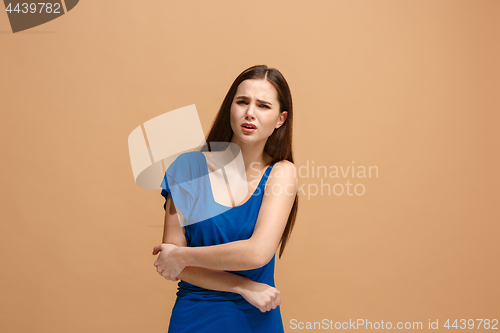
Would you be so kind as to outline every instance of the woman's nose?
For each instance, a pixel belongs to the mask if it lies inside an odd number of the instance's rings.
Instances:
[[[253,117],[254,115],[254,108],[255,106],[251,103],[249,103],[246,111],[246,115],[250,117]]]

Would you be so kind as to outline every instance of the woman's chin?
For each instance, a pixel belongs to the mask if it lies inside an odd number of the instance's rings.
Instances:
[[[237,135],[238,141],[239,142],[240,142],[243,144],[250,144],[258,142],[257,137],[253,135],[243,134],[244,133]]]

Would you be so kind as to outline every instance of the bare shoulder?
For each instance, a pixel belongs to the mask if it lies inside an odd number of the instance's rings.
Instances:
[[[295,164],[287,160],[282,160],[275,163],[269,176],[269,182],[272,184],[280,184],[286,186],[289,184],[294,186],[298,186],[298,173]]]
[[[276,162],[273,168],[272,173],[275,175],[279,174],[277,173],[282,173],[293,178],[295,177],[297,172],[295,164],[287,160],[282,160],[277,162]]]

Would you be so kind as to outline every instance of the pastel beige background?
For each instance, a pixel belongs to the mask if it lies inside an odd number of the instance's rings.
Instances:
[[[301,177],[300,207],[295,229],[282,259],[276,262],[276,284],[282,295],[282,317],[288,333],[291,319],[304,322],[326,319],[343,322],[360,318],[377,322],[436,321],[442,325],[446,319],[500,318],[499,219],[500,2],[496,0],[402,1],[398,0],[290,1],[152,1],[86,0],[60,18],[24,32],[12,35],[6,13],[0,13],[0,106],[2,118],[0,171],[2,175],[0,241],[1,265],[0,332],[166,332],[177,285],[156,274],[151,248],[161,242],[164,200],[159,191],[141,189],[133,183],[126,138],[133,129],[150,118],[195,103],[206,134],[231,82],[243,69],[260,63],[282,70],[291,87],[295,106],[294,150],[296,166],[378,166],[378,178],[323,178],[325,184],[364,184],[365,195],[307,195],[307,188],[321,183],[321,178]]]

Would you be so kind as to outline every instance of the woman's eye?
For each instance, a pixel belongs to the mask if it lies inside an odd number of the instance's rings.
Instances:
[[[264,104],[263,104],[259,106],[261,106],[261,107],[270,109],[270,107],[268,105]]]
[[[241,105],[242,104],[246,104],[246,102],[244,101],[240,101],[242,100],[236,102],[236,103]]]

